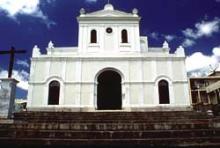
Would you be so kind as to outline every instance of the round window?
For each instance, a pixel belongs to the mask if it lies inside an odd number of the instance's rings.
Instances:
[[[113,32],[112,28],[107,28],[106,31],[108,33],[112,33]]]

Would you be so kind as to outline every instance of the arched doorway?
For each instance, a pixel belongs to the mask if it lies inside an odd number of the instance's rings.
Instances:
[[[161,80],[161,82],[160,80],[158,84],[159,94],[159,103],[162,104],[170,104],[169,88],[169,83],[165,80]]]
[[[98,76],[97,99],[97,104],[98,110],[118,110],[122,108],[122,96],[121,79],[121,75],[116,72],[112,70],[107,70],[103,72]]]
[[[57,81],[52,81],[51,83],[50,81],[49,88],[48,103],[48,105],[59,105],[59,101],[60,91],[60,83]]]

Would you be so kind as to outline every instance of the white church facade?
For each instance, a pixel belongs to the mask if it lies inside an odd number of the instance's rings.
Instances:
[[[185,56],[184,49],[180,46],[174,53],[170,53],[170,49],[167,41],[160,47],[149,47],[147,37],[140,36],[139,24],[140,20],[137,9],[133,9],[132,13],[128,13],[116,10],[111,4],[106,4],[103,10],[88,13],[83,9],[80,10],[80,15],[77,19],[79,24],[78,47],[56,47],[51,41],[48,45],[47,54],[41,54],[40,49],[35,45],[32,56],[28,95],[28,110],[52,110],[67,109],[75,111],[120,110],[124,111],[137,110],[150,110],[168,108],[172,110],[184,110],[190,107],[190,102],[187,77],[185,67]]]

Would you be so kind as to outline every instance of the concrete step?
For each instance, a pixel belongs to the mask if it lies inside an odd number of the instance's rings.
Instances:
[[[219,146],[220,136],[220,119],[213,116],[209,116],[205,113],[189,112],[186,112],[25,112],[15,113],[13,123],[0,123],[0,144],[4,143],[8,144],[33,145],[38,145],[42,146],[49,145],[54,146],[58,145],[62,146],[75,145],[91,146],[92,145],[106,145],[108,146],[113,144],[120,145],[120,144],[127,145],[132,144],[154,146],[160,145],[164,146],[171,145],[177,146],[181,145],[194,146],[199,146],[203,144],[208,146],[215,145]]]
[[[89,131],[90,130],[85,131],[81,131],[61,130],[21,130],[17,129],[19,130],[9,130],[6,134],[5,130],[0,130],[0,133],[1,137],[7,137],[16,138],[14,137],[21,138],[45,138],[76,139],[106,139],[147,139],[152,138],[150,139],[157,138],[184,138],[203,137],[220,137],[220,130],[214,129],[207,129],[187,130],[159,130],[139,131],[119,131],[121,130],[115,131],[93,131],[95,130]]]
[[[52,120],[56,119],[57,120],[103,120],[101,119],[109,120],[113,120],[111,119],[118,120],[122,120],[120,119],[127,120],[140,120],[138,119],[145,120],[162,119],[166,120],[173,119],[173,120],[178,119],[205,119],[209,118],[206,113],[188,112],[117,112],[119,113],[111,112],[78,112],[80,113],[74,112],[26,112],[19,112],[21,113],[16,113],[14,114],[15,120],[38,120],[38,119],[51,121]]]
[[[70,123],[68,122],[76,123],[80,122],[81,123],[113,123],[116,121],[119,123],[135,123],[156,122],[168,122],[183,121],[190,121],[196,118],[195,122],[200,121],[198,120],[208,119],[212,118],[212,117],[205,115],[207,114],[192,112],[175,112],[177,113],[176,117],[173,112],[168,112],[166,113],[162,112],[161,115],[159,113],[151,112],[144,113],[142,112],[135,112],[137,113],[129,112],[119,112],[118,114],[110,112],[94,112],[86,114],[85,112],[81,113],[74,113],[76,112],[69,113],[65,113],[61,112],[57,113],[45,112],[22,112],[20,113],[15,113],[15,118],[14,116],[15,121],[20,121],[24,122],[25,121],[29,122],[40,123],[44,122],[45,123],[57,122]]]
[[[169,130],[174,129],[172,130],[191,129],[208,129],[213,127],[213,123],[205,122],[170,122],[158,123],[160,122],[154,123],[147,123],[149,122],[141,123],[116,123],[118,122],[110,123],[70,123],[64,123],[55,122],[51,123],[17,123],[12,125],[8,125],[0,124],[0,129],[26,129],[53,130],[65,129],[68,130],[95,130],[104,131],[109,130],[113,131],[120,130],[132,130],[136,131],[149,130]]]
[[[91,123],[95,124],[102,123],[134,123],[132,124],[139,123],[206,123],[213,122],[209,119],[178,119],[180,118],[172,119],[159,119],[143,120],[139,119],[139,120],[132,119],[128,120],[120,119],[114,119],[108,120],[104,119],[100,120],[95,120],[89,119],[91,120],[86,119],[76,120],[67,120],[69,119],[63,120],[55,120],[57,119],[49,120],[41,120],[40,118],[37,120],[16,120],[15,123],[49,123],[47,124],[54,123],[83,123]],[[215,120],[215,122],[220,122],[220,121]]]
[[[95,123],[93,124],[98,123],[167,123],[171,122],[172,123],[203,123],[208,122],[212,119],[193,119],[175,118],[170,119],[168,118],[163,118],[145,119],[141,118],[135,119],[129,118],[131,119],[126,119],[122,118],[118,119],[111,118],[113,119],[108,119],[104,118],[99,120],[97,119],[65,119],[61,120],[53,119],[47,119],[43,120],[39,117],[38,119],[28,120],[15,120],[15,123],[21,123],[19,122],[26,123],[55,123],[53,122],[58,123]],[[217,119],[214,121],[218,121]]]
[[[44,138],[0,138],[0,143],[9,146],[23,147],[26,146],[37,146],[39,147],[46,146],[55,147],[53,146],[65,147],[69,146],[70,147],[96,147],[94,146],[103,147],[134,147],[145,147],[143,148],[150,147],[194,147],[192,148],[199,147],[219,147],[220,145],[220,137],[196,137],[191,138],[158,138],[150,139],[152,138],[144,139],[92,139],[66,139]]]

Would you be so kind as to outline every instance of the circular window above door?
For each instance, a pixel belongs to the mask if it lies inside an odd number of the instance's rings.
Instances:
[[[111,33],[113,32],[112,28],[108,27],[106,30],[106,32],[110,34]]]

